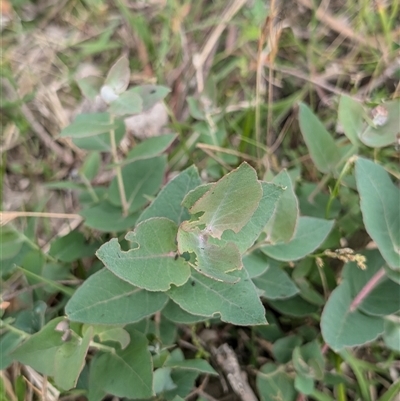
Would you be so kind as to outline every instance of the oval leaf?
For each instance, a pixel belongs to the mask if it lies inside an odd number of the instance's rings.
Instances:
[[[382,318],[367,315],[357,310],[351,311],[350,309],[353,299],[350,285],[348,281],[343,281],[332,293],[322,313],[321,322],[322,335],[327,344],[336,352],[341,350],[346,347],[361,345],[374,340],[384,331],[384,322]]]
[[[300,128],[311,157],[317,169],[323,173],[334,173],[341,159],[340,152],[333,138],[313,112],[304,104],[300,102],[299,109],[299,118]]]
[[[300,259],[315,251],[324,241],[333,227],[335,221],[330,221],[312,217],[304,216],[299,218],[299,222],[294,236],[290,242],[286,243],[281,243],[273,245],[267,245],[260,248],[265,254],[277,260],[286,261],[292,261]]]
[[[110,69],[106,78],[104,84],[110,87],[117,95],[125,91],[129,85],[130,75],[129,62],[127,56],[123,56],[118,59]]]
[[[363,158],[359,158],[356,162],[355,167],[357,187],[360,197],[360,205],[366,230],[370,236],[376,243],[382,255],[390,266],[396,270],[400,270],[400,190],[394,185],[385,169],[373,162]]]
[[[155,313],[163,308],[168,299],[163,293],[152,293],[136,287],[122,280],[106,269],[104,269],[89,277],[74,294],[65,307],[65,312],[70,320],[90,324],[127,324],[136,322]]]
[[[293,186],[292,181],[286,170],[283,170],[275,177],[272,182],[277,185],[281,186],[284,190],[277,203],[273,216],[268,224],[267,233],[269,233],[269,238],[272,243],[285,242],[289,242],[292,238],[295,232],[299,214],[299,207],[297,198]]]

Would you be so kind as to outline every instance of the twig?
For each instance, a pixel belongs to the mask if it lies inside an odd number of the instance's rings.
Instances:
[[[234,392],[240,397],[242,401],[258,401],[253,391],[248,383],[245,373],[241,371],[237,358],[233,350],[226,343],[221,345],[218,349],[213,352],[217,362],[221,368],[224,372]]]

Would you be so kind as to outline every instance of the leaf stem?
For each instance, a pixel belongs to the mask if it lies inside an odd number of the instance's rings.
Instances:
[[[115,165],[115,169],[117,180],[120,197],[124,217],[127,216],[129,212],[129,206],[127,202],[126,197],[124,185],[122,175],[122,170],[119,161],[115,137],[115,130],[111,128],[110,133],[110,138],[111,150],[113,161]],[[110,114],[110,123],[113,124],[114,122],[114,115]]]
[[[377,285],[380,281],[385,275],[385,271],[382,267],[379,271],[374,274],[357,295],[354,299],[350,306],[350,311],[352,312],[357,309],[357,308],[368,295]]]

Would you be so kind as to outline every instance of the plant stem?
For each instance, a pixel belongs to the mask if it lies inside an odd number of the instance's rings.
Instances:
[[[382,267],[378,272],[374,274],[357,295],[350,306],[350,312],[352,312],[357,309],[357,308],[368,295],[377,285],[380,281],[385,275],[385,271]]]
[[[339,383],[337,386],[337,397],[338,401],[347,401],[346,390],[344,383]],[[340,374],[342,373],[341,364],[342,360],[340,356],[339,355],[335,355],[335,367],[336,371]]]
[[[345,175],[348,171],[351,165],[355,162],[355,158],[354,157],[350,157],[343,167],[332,191],[331,192],[328,202],[326,207],[325,216],[328,220],[330,214],[331,206],[333,201],[337,196],[339,192],[339,187],[342,180]]]
[[[0,320],[0,328],[5,328],[10,331],[16,334],[21,337],[25,338],[30,337],[30,334],[27,333],[19,329],[18,329],[11,325],[7,323],[2,320]]]
[[[20,266],[17,266],[18,269],[23,272],[26,276],[30,276],[30,277],[39,281],[39,282],[43,282],[70,297],[73,295],[74,291],[73,289],[57,283],[52,280],[47,279],[32,272]]]
[[[124,185],[122,175],[122,170],[120,164],[119,166],[119,161],[115,137],[115,130],[111,128],[110,133],[110,138],[111,150],[114,164],[116,164],[115,169],[117,180],[121,203],[122,204],[123,216],[127,216],[129,212],[129,206],[127,202],[126,197]],[[114,121],[114,117],[111,113],[110,118],[111,125]]]

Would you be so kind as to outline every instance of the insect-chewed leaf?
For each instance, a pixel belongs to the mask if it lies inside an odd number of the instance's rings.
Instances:
[[[191,214],[203,213],[198,220],[192,222],[192,226],[205,226],[205,232],[216,238],[220,238],[224,231],[231,230],[237,233],[246,225],[257,208],[262,197],[263,191],[254,169],[245,162],[242,165],[222,178],[196,202],[190,209]]]
[[[180,253],[188,252],[190,253],[194,252],[196,256],[195,262],[190,264],[200,273],[216,280],[231,283],[239,282],[239,278],[225,273],[241,269],[242,265],[240,252],[235,244],[231,242],[223,243],[220,245],[208,241],[209,236],[203,233],[196,227],[192,229],[186,227],[191,223],[183,222],[178,231],[178,247]]]
[[[179,286],[183,285],[188,279],[190,275],[190,267],[183,258],[175,258],[177,247],[175,240],[178,228],[176,224],[170,220],[165,218],[153,218],[141,222],[136,228],[134,232],[129,232],[125,237],[128,241],[137,243],[138,247],[130,250],[126,252],[122,251],[118,243],[117,239],[113,239],[102,246],[96,253],[99,258],[109,270],[122,279],[138,287],[151,291],[165,291],[169,289],[172,284]]]

